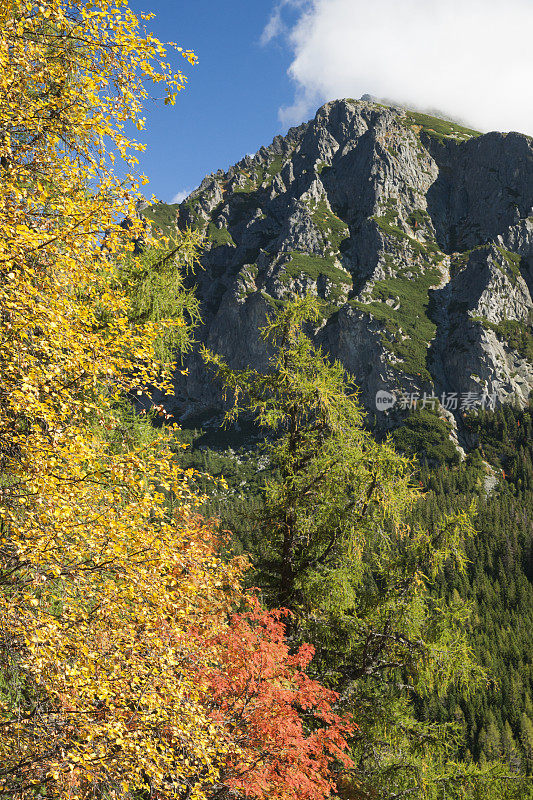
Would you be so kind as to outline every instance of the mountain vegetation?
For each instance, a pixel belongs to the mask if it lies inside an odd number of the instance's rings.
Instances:
[[[491,681],[484,691],[467,697],[450,692],[439,706],[423,704],[423,715],[437,713],[439,719],[460,719],[467,735],[463,752],[483,763],[496,757],[503,758],[513,772],[531,773],[530,751],[532,688],[531,657],[531,614],[533,606],[532,537],[532,436],[533,406],[531,402],[527,408],[504,406],[494,412],[483,412],[469,419],[468,424],[477,434],[479,445],[463,465],[452,468],[444,466],[432,471],[423,470],[421,476],[428,494],[415,515],[427,523],[477,497],[476,535],[466,546],[468,565],[463,577],[449,571],[440,579],[438,593],[444,597],[460,596],[471,604],[473,614],[469,637],[478,660],[488,671]]]
[[[261,507],[254,520],[256,578],[267,602],[284,605],[293,611],[289,624],[292,639],[309,639],[316,648],[314,667],[321,679],[333,685],[360,725],[352,749],[358,768],[352,784],[361,792],[379,788],[382,797],[413,789],[431,761],[419,761],[419,751],[427,745],[436,753],[450,732],[427,728],[409,715],[410,695],[444,691],[447,685],[469,686],[480,679],[463,632],[466,611],[460,604],[435,604],[427,589],[446,564],[462,572],[464,542],[472,533],[468,514],[463,511],[444,517],[431,538],[423,528],[406,526],[407,512],[418,494],[410,485],[411,465],[386,444],[378,444],[363,427],[361,409],[349,392],[340,363],[329,365],[302,330],[304,324],[319,317],[318,303],[308,297],[290,303],[276,314],[262,333],[275,350],[266,372],[233,372],[215,355],[205,352],[206,359],[215,365],[225,391],[237,397],[237,404],[229,413],[230,420],[239,410],[241,397],[259,425],[277,436],[264,448],[275,477],[266,483]]]
[[[199,306],[182,278],[197,257],[198,235],[187,231],[175,241],[147,242],[149,232],[135,217],[136,184],[131,177],[128,193],[111,168],[114,150],[135,163],[123,124],[141,124],[140,105],[148,81],[163,81],[171,103],[185,78],[169,69],[162,43],[142,30],[141,22],[124,3],[75,4],[52,0],[38,6],[22,0],[1,8],[4,35],[0,47],[1,160],[0,245],[1,366],[0,421],[0,798],[225,798],[245,784],[247,796],[324,798],[331,792],[336,764],[348,764],[345,739],[353,723],[331,710],[336,694],[305,675],[312,652],[308,647],[289,653],[277,612],[262,611],[241,586],[243,559],[222,560],[213,523],[199,516],[200,499],[169,447],[171,434],[132,414],[127,398],[140,395],[148,383],[170,392],[174,353],[187,350]],[[194,64],[193,52],[183,53]]]
[[[428,410],[413,411],[392,437],[396,448],[421,461],[411,476],[422,492],[409,511],[408,522],[435,536],[446,517],[473,507],[471,520],[475,533],[464,540],[464,569],[458,570],[448,561],[428,587],[433,599],[469,613],[462,626],[473,662],[485,670],[485,678],[475,685],[455,685],[441,692],[410,694],[412,719],[429,726],[451,725],[456,732],[447,731],[448,759],[472,767],[469,775],[462,773],[458,786],[450,776],[432,776],[434,797],[477,797],[490,791],[490,797],[528,797],[531,793],[530,775],[531,691],[532,536],[531,505],[533,449],[532,429],[533,405],[523,408],[511,405],[469,416],[465,422],[478,444],[461,463],[442,419]],[[264,598],[272,597],[272,548],[262,531],[265,498],[269,497],[269,484],[279,482],[281,474],[269,455],[271,437],[261,437],[257,428],[243,426],[240,433],[209,427],[181,432],[179,437],[190,442],[189,450],[182,451],[186,463],[217,477],[226,476],[227,484],[222,492],[213,480],[203,479],[210,495],[205,508],[220,518],[222,527],[236,531],[232,552],[250,552],[256,569],[249,580],[262,584]],[[323,678],[331,673],[331,660],[347,655],[346,642],[340,626],[319,628],[316,621],[316,600],[339,604],[339,592],[323,592],[311,585],[315,616],[303,612],[306,638],[318,646],[315,667]],[[497,768],[507,777],[497,780],[495,773],[477,774],[473,766]],[[385,798],[393,783],[386,777],[378,795]],[[436,736],[428,748],[433,756],[438,750]],[[378,723],[377,704],[373,703],[372,724]],[[321,643],[309,620],[327,640]],[[427,764],[429,754],[425,751],[422,759]],[[340,596],[346,603],[345,587]],[[387,575],[392,567],[385,561]]]
[[[524,186],[512,187],[512,205],[494,208],[480,223],[459,219],[444,230],[456,209],[439,207],[468,189],[440,185],[437,170],[469,180],[462,154],[483,165],[493,145],[474,131],[426,115],[349,100],[323,107],[314,123],[301,126],[227,172],[209,179],[179,207],[143,203],[134,173],[136,144],[123,131],[144,125],[141,106],[151,83],[161,83],[171,104],[187,80],[168,63],[166,50],[122,0],[14,2],[1,7],[0,83],[0,798],[79,800],[400,800],[515,800],[533,797],[532,621],[533,401],[526,402],[530,351],[529,234]],[[519,400],[476,413],[415,404],[382,420],[368,413],[340,342],[354,341],[370,367],[430,391],[446,387],[455,320],[468,334],[469,358],[482,340],[501,372],[467,379],[503,394],[502,373]],[[386,198],[372,181],[367,198],[342,196],[343,180],[380,160],[395,168]],[[184,404],[183,387],[204,386],[209,374],[209,402]],[[514,310],[509,320],[482,299],[487,288]],[[520,137],[503,144],[508,170],[526,145]],[[411,176],[407,196],[392,197],[400,173]],[[119,180],[112,164],[124,158],[132,173]],[[240,361],[235,336],[250,346]],[[474,304],[471,281],[484,279]],[[375,271],[361,274],[364,252]],[[343,129],[353,147],[336,142]],[[195,54],[177,49],[193,65]]]
[[[266,363],[268,356],[259,330],[273,305],[310,292],[322,300],[322,323],[314,328],[314,341],[353,376],[366,410],[375,411],[376,392],[383,390],[408,394],[494,395],[499,403],[526,402],[533,387],[531,328],[533,317],[533,141],[523,134],[478,133],[437,117],[371,101],[347,99],[325,103],[310,121],[292,129],[229,168],[209,175],[176,210],[159,203],[148,212],[164,226],[167,213],[174,212],[175,230],[191,226],[205,234],[202,268],[194,277],[204,324],[198,330],[199,342],[220,353],[231,367]],[[179,418],[222,411],[222,405],[198,346],[186,358],[188,378],[175,381],[176,396],[165,407]],[[393,412],[376,416],[383,430],[399,421]]]

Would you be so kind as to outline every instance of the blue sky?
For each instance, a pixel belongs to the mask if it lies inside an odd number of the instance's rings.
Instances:
[[[180,192],[194,189],[207,173],[230,166],[249,152],[254,152],[284,129],[278,118],[278,109],[292,100],[291,84],[287,74],[291,54],[280,39],[265,46],[260,45],[261,34],[271,15],[274,3],[265,0],[130,0],[133,11],[153,11],[157,17],[146,25],[160,38],[194,50],[199,58],[199,64],[192,68],[176,53],[174,61],[190,75],[187,87],[179,94],[174,107],[148,101],[146,107],[147,129],[139,138],[149,146],[140,159],[142,169],[151,180],[144,190],[147,197],[151,193],[168,203]]]
[[[168,202],[181,192],[195,188],[207,173],[230,166],[249,152],[254,152],[292,125],[310,118],[324,101],[345,97],[359,97],[365,93],[430,112],[434,110],[479,130],[513,130],[533,135],[533,104],[530,100],[533,53],[530,40],[533,27],[533,0],[402,0],[249,0],[129,0],[134,11],[153,11],[157,17],[148,24],[161,41],[173,41],[198,53],[199,65],[188,69],[190,81],[173,108],[149,102],[146,107],[147,131],[143,136],[149,148],[141,158],[141,168],[151,180],[145,192]],[[175,65],[188,66],[177,53]]]

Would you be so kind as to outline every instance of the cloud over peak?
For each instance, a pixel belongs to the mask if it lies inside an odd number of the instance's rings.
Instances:
[[[516,130],[533,135],[533,109],[531,86],[533,75],[533,49],[529,43],[533,26],[533,0],[371,0],[279,0],[264,31],[262,40],[265,45],[278,36],[284,36],[293,54],[289,74],[296,88],[292,106],[280,110],[280,118],[285,125],[301,122],[322,102],[347,96],[358,97],[365,93],[421,108],[437,108],[482,130]]]

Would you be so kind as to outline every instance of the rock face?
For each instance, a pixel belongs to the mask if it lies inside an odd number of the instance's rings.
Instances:
[[[324,301],[324,320],[315,333],[317,341],[353,375],[365,405],[375,413],[377,424],[387,427],[394,418],[394,411],[376,411],[376,392],[458,396],[458,409],[448,402],[453,415],[468,398],[489,396],[493,402],[525,401],[533,387],[532,293],[533,289],[533,143],[518,133],[481,135],[447,121],[366,100],[342,100],[325,104],[310,122],[293,129],[228,170],[209,175],[179,208],[178,224],[204,228],[207,245],[195,279],[203,307],[204,324],[199,338],[237,367],[266,365],[267,355],[258,331],[271,308],[294,293],[313,292]],[[177,378],[174,412],[179,416],[220,406],[220,393],[194,353],[188,361],[189,376]]]

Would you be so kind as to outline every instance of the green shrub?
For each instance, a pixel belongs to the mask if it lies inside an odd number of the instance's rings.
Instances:
[[[235,243],[230,233],[227,228],[223,227],[219,229],[213,222],[209,222],[207,233],[208,238],[212,243],[213,247],[217,247],[227,245],[235,246]]]
[[[392,438],[396,448],[401,452],[411,456],[417,456],[420,461],[440,466],[442,464],[453,464],[459,462],[459,454],[449,436],[452,427],[450,423],[439,417],[436,412],[428,409],[415,409],[406,419],[402,425],[393,432]]]

